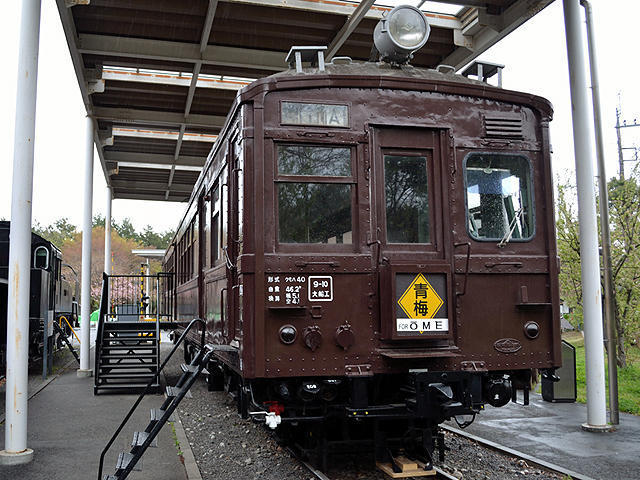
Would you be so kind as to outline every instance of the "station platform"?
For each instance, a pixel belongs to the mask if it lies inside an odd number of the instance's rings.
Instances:
[[[620,412],[620,424],[614,432],[593,433],[582,430],[581,425],[586,422],[587,414],[586,405],[578,403],[555,403],[545,402],[539,394],[531,394],[529,406],[524,406],[512,403],[500,408],[487,407],[464,432],[510,449],[525,456],[535,457],[574,473],[573,479],[593,479],[640,480],[640,417]],[[450,422],[450,427],[455,427],[455,422]]]
[[[33,460],[27,464],[15,466],[0,466],[0,480],[15,480],[78,480],[97,479],[99,459],[102,450],[126,414],[137,398],[137,394],[109,394],[93,395],[93,378],[78,378],[76,372],[77,364],[75,360],[66,363],[58,375],[28,401],[28,447],[34,450]],[[187,475],[179,457],[175,438],[170,425],[165,425],[158,436],[158,447],[148,449],[141,461],[143,467],[142,472],[133,471],[129,478],[134,479],[152,478],[156,480],[187,480]],[[117,439],[105,458],[103,473],[113,475],[118,453],[129,450],[134,430],[143,430],[149,421],[150,409],[159,407],[165,397],[155,394],[149,394],[144,399]],[[0,438],[0,448],[4,448],[4,422]]]

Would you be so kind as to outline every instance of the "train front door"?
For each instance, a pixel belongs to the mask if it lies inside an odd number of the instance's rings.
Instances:
[[[372,253],[379,273],[380,323],[381,339],[391,345],[400,343],[405,347],[415,343],[419,355],[425,355],[425,347],[440,349],[453,347],[453,312],[455,301],[452,290],[451,227],[444,221],[449,218],[446,198],[448,172],[442,157],[448,154],[447,132],[426,127],[373,127],[371,134],[373,223]]]

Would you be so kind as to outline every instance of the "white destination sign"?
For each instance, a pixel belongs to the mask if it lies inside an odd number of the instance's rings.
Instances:
[[[416,319],[398,318],[397,321],[397,332],[410,332],[414,333],[431,332],[448,332],[448,318]]]

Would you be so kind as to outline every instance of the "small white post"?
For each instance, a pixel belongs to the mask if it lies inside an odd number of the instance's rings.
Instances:
[[[111,273],[111,228],[112,206],[112,189],[108,185],[106,189],[107,193],[107,198],[105,220],[105,249],[104,268],[104,272],[110,275]]]
[[[593,141],[589,128],[588,87],[580,11],[580,0],[563,0],[570,83],[577,185],[582,290],[586,363],[587,403],[587,421],[581,428],[591,431],[608,430],[606,417],[603,334],[598,241],[594,185],[594,164]]]
[[[33,459],[33,450],[27,448],[29,304],[30,288],[32,197],[38,62],[41,0],[23,0],[22,5],[19,55],[18,59],[13,168],[8,282],[6,375],[5,426],[5,449],[0,452],[0,464],[10,465],[28,463]]]
[[[94,127],[92,118],[87,115],[86,124],[86,130],[84,196],[82,247],[81,303],[81,335],[80,358],[80,368],[76,371],[79,377],[91,376],[90,359],[89,355],[90,333],[91,298],[91,255],[92,233],[92,214],[93,180]]]

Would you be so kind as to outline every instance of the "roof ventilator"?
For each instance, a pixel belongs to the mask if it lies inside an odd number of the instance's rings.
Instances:
[[[482,61],[475,61],[462,71],[462,76],[468,77],[472,75],[477,77],[477,79],[488,84],[488,79],[497,74],[498,87],[502,89],[502,71],[505,65]]]
[[[324,54],[327,49],[327,46],[293,46],[288,53],[285,61],[292,69],[295,63],[296,73],[303,73],[303,63],[308,63],[313,68],[318,68],[319,71],[325,71],[325,63]]]

